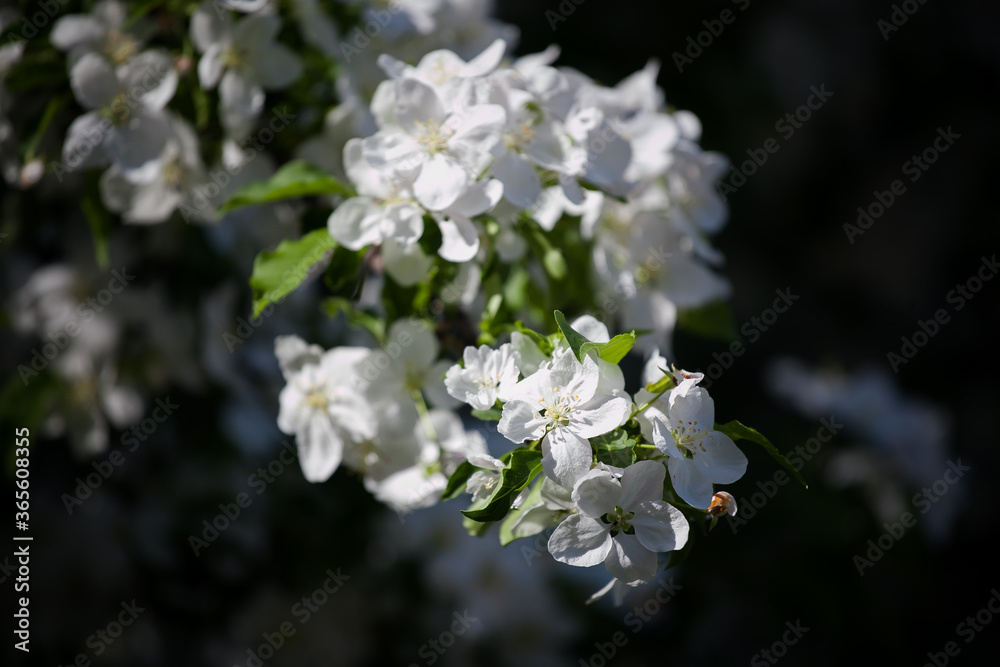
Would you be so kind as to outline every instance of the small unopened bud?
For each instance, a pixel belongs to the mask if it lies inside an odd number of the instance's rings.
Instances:
[[[730,494],[724,491],[715,493],[707,510],[707,513],[712,516],[718,516],[727,512],[730,516],[735,516],[737,512],[737,504],[735,498]]]
[[[39,158],[34,158],[23,165],[19,174],[19,183],[21,188],[26,189],[30,188],[38,182],[44,174],[45,168],[44,164]]]
[[[184,76],[193,69],[194,61],[190,56],[182,55],[175,58],[174,65],[175,69],[179,75]]]

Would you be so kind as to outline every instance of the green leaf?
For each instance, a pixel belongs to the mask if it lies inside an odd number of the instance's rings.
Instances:
[[[558,248],[550,248],[544,252],[542,263],[547,273],[555,280],[561,280],[565,278],[567,274],[567,265],[562,253]]]
[[[581,356],[585,355],[591,350],[596,350],[601,358],[610,363],[616,364],[623,359],[633,347],[636,337],[635,331],[625,334],[620,334],[605,343],[588,342],[581,346]]]
[[[479,469],[468,461],[463,461],[452,474],[448,480],[446,487],[441,496],[441,500],[448,500],[453,498],[465,491],[467,480]]]
[[[541,494],[542,480],[539,480],[534,486],[519,509],[512,509],[501,523],[499,533],[499,538],[501,546],[505,546],[517,539],[521,539],[523,536],[515,536],[512,531],[514,523],[520,518],[525,508],[529,508],[538,504],[541,500]]]
[[[738,332],[729,307],[724,301],[715,301],[701,307],[690,309],[681,309],[678,313],[677,328],[699,336],[728,341],[734,341],[738,339]]]
[[[656,381],[645,386],[645,390],[653,394],[661,394],[675,386],[675,382],[672,373],[666,369],[661,369],[665,373],[663,377]]]
[[[613,431],[590,439],[591,444],[596,448],[598,460],[612,466],[623,467],[633,464],[637,459],[633,448],[636,444],[636,440],[629,437],[624,428],[618,428]]]
[[[553,347],[552,343],[548,338],[537,332],[525,326],[521,320],[517,320],[514,324],[516,330],[525,335],[529,338],[538,346],[540,351],[547,356],[552,354]]]
[[[541,472],[541,461],[542,455],[540,451],[523,448],[514,450],[500,459],[506,462],[511,466],[501,471],[501,483],[482,509],[463,510],[462,514],[472,520],[482,522],[489,522],[502,520],[510,510],[511,504],[521,490],[529,484],[533,478]]]
[[[288,163],[276,172],[268,181],[248,184],[232,195],[220,208],[218,212],[220,216],[245,206],[270,203],[291,198],[316,195],[339,195],[345,197],[355,196],[355,191],[326,172],[300,160],[296,160]]]
[[[574,330],[570,325],[561,311],[555,309],[554,314],[556,323],[578,360],[582,362],[584,357],[582,349],[584,345],[590,342],[589,340]]]
[[[473,409],[471,412],[472,416],[483,421],[499,421],[502,416],[502,411],[501,407],[495,405],[487,410]]]
[[[313,266],[324,260],[330,250],[336,247],[336,243],[325,228],[312,231],[300,239],[282,241],[274,251],[262,251],[255,259],[252,274],[249,282],[253,292],[253,317],[257,317],[269,304],[279,302],[298,287],[309,275]]]
[[[767,438],[754,429],[744,425],[736,420],[724,424],[715,424],[715,430],[725,434],[734,440],[743,439],[754,442],[762,446],[772,458],[791,473],[793,477],[808,489],[808,484],[798,471],[792,466]]]

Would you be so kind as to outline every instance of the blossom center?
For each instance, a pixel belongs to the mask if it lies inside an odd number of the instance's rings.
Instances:
[[[701,440],[705,438],[708,434],[705,430],[698,427],[698,420],[692,421],[679,421],[671,432],[674,438],[678,448],[685,458],[693,458],[698,451],[705,452],[707,451]]]
[[[122,64],[134,56],[139,51],[139,45],[137,41],[129,35],[118,30],[113,29],[108,32],[104,39],[102,51],[105,56],[116,66]]]
[[[633,535],[635,531],[633,526],[630,523],[634,517],[634,512],[625,512],[622,507],[616,506],[613,511],[602,515],[601,520],[605,523],[611,526],[610,531],[611,537],[615,537],[619,532],[623,532],[628,535]]]
[[[450,132],[446,133],[443,129],[440,123],[434,120],[426,121],[414,121],[418,129],[415,138],[417,142],[427,153],[432,154],[440,153],[446,149],[448,140],[452,136]]]
[[[579,396],[555,387],[549,387],[546,391],[546,395],[538,399],[542,407],[535,415],[536,419],[540,417],[545,419],[550,427],[565,426],[569,423],[571,413],[579,400]]]
[[[309,407],[315,410],[326,410],[330,402],[326,390],[325,386],[318,386],[307,391],[305,395],[305,404]]]

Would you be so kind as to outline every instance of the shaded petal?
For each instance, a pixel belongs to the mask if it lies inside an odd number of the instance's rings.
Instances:
[[[589,471],[593,458],[592,450],[589,442],[575,435],[564,428],[557,428],[547,434],[542,441],[542,466],[546,475],[564,487],[572,488],[579,479]]]
[[[635,530],[635,536],[642,545],[655,552],[667,552],[682,548],[686,544],[689,528],[687,520],[681,512],[676,508],[662,500],[649,500],[642,503],[634,509],[635,513],[631,523]]]
[[[640,503],[649,500],[661,500],[663,496],[663,487],[666,471],[662,462],[645,460],[627,467],[622,475],[621,484],[623,491],[620,506],[629,512]]]
[[[181,202],[183,198],[179,191],[170,187],[160,179],[154,179],[153,181],[136,186],[132,198],[129,208],[124,212],[123,219],[128,223],[148,224],[166,221]]]
[[[160,167],[160,159],[172,131],[169,119],[163,113],[135,110],[128,124],[110,133],[106,146],[109,157],[120,168],[127,179],[135,183],[150,181],[158,176]]]
[[[721,483],[725,484],[737,481],[745,474],[748,463],[747,458],[728,435],[717,431],[713,431],[698,441],[705,451],[696,451],[693,460],[703,474],[715,483]]]
[[[615,507],[621,505],[622,491],[622,486],[608,471],[600,469],[594,469],[582,476],[573,488],[571,496],[573,502],[582,514],[597,519],[609,512],[613,511]]]
[[[513,442],[518,443],[538,438],[544,432],[545,420],[535,415],[535,407],[525,401],[517,400],[512,400],[503,405],[501,419],[498,424],[497,428],[500,433]]]
[[[67,51],[78,45],[88,42],[94,42],[102,39],[107,32],[107,28],[93,16],[80,14],[74,14],[61,17],[54,24],[50,40],[55,47],[62,51]]]
[[[382,131],[371,137],[365,138],[362,143],[362,154],[366,162],[373,168],[381,171],[394,170],[398,172],[408,171],[420,167],[427,158],[427,154],[422,150],[418,143],[407,134],[396,131]]]
[[[199,82],[202,88],[207,90],[214,88],[218,83],[222,75],[224,69],[223,46],[221,43],[211,44],[198,63],[198,70]]]
[[[217,44],[221,47],[227,45],[228,40],[223,38],[228,31],[230,22],[227,14],[215,11],[213,5],[205,3],[197,8],[191,18],[190,33],[195,46],[199,52],[204,53]]]
[[[685,502],[694,507],[701,509],[709,508],[714,491],[711,480],[706,478],[693,461],[686,459],[680,459],[670,458],[667,463],[673,487],[678,496]]]
[[[66,167],[71,170],[83,167],[89,167],[101,164],[107,161],[106,147],[109,135],[113,130],[110,122],[102,118],[99,112],[92,111],[82,115],[73,121],[67,131],[62,156],[63,161]]]
[[[504,186],[498,180],[490,179],[472,183],[458,199],[448,208],[447,212],[469,217],[473,217],[489,211],[498,203],[504,192]]]
[[[98,109],[108,106],[122,88],[112,67],[104,58],[94,53],[87,53],[74,63],[70,72],[70,82],[72,90],[80,104],[89,109]]]
[[[232,32],[234,44],[248,50],[257,49],[274,40],[280,28],[281,22],[279,15],[268,13],[257,13],[245,17],[236,23]]]
[[[657,554],[642,545],[635,536],[619,533],[613,540],[613,548],[607,556],[605,563],[607,570],[619,580],[627,584],[635,584],[648,582],[654,578],[657,570]]]
[[[307,482],[324,482],[338,469],[343,457],[344,443],[328,415],[320,414],[307,419],[296,436],[300,464]]]
[[[127,91],[130,99],[135,99],[148,109],[162,110],[172,98],[176,90],[178,77],[171,57],[163,51],[155,50],[148,50],[136,56],[118,68],[117,75],[121,82],[121,86]]]
[[[367,197],[354,197],[345,201],[333,211],[328,220],[328,229],[331,235],[338,243],[351,250],[358,250],[366,246],[382,242],[382,223],[383,211],[377,204]]]
[[[503,194],[514,205],[524,208],[528,208],[534,205],[542,194],[541,179],[538,171],[534,166],[513,153],[507,152],[495,160],[492,166],[492,172],[495,177],[502,182],[504,187]],[[551,232],[551,227],[542,226]]]
[[[578,567],[587,567],[597,565],[604,561],[612,549],[612,540],[608,526],[597,520],[577,514],[568,517],[556,527],[548,541],[548,550],[555,560]]]
[[[427,123],[440,124],[445,120],[445,112],[437,93],[430,87],[415,79],[406,78],[398,80],[395,84],[395,102],[394,109],[396,123],[407,133],[411,135],[419,135],[423,132],[423,128]]]
[[[393,239],[386,239],[381,248],[386,273],[395,281],[402,286],[407,287],[415,285],[428,277],[430,270],[434,263],[434,259],[424,254],[419,244],[414,243],[407,246],[402,245]]]
[[[222,77],[219,90],[221,104],[226,109],[244,118],[251,118],[259,114],[263,107],[265,95],[261,87],[253,83],[240,74],[232,70],[227,70]]]

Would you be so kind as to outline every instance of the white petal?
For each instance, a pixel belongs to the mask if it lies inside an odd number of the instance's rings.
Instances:
[[[571,498],[576,506],[582,514],[598,519],[622,504],[622,486],[609,472],[599,469],[590,471],[579,479],[573,488]]]
[[[622,476],[621,483],[623,491],[621,501],[621,506],[628,511],[643,501],[652,500],[661,500],[663,496],[663,487],[666,471],[663,464],[658,461],[641,461],[627,467]]]
[[[374,169],[382,171],[393,170],[397,172],[406,172],[420,167],[427,158],[426,154],[415,140],[404,132],[391,131],[381,131],[373,136],[364,139],[362,145],[362,153],[366,162]]]
[[[687,540],[689,525],[683,514],[676,508],[661,500],[650,500],[642,503],[634,509],[635,513],[631,523],[635,530],[635,536],[642,545],[655,552],[666,552],[675,550],[683,547]]]
[[[469,175],[463,167],[453,159],[444,155],[438,154],[432,156],[423,166],[418,177],[414,183],[413,190],[415,197],[420,204],[430,211],[441,211],[452,205],[465,192],[469,182]]]
[[[442,242],[437,254],[447,261],[459,263],[466,262],[474,258],[479,249],[480,243],[477,229],[473,223],[466,218],[457,215],[450,218],[438,220],[438,224],[442,235]]]
[[[137,55],[116,70],[122,87],[128,92],[130,98],[139,100],[142,105],[150,109],[160,110],[164,108],[174,95],[179,80],[171,57],[161,50],[150,50]]]
[[[190,31],[195,47],[202,53],[206,52],[214,45],[224,43],[223,36],[228,31],[229,23],[228,14],[216,11],[215,7],[208,3],[202,3],[196,10],[191,18]]]
[[[657,570],[657,554],[642,545],[634,536],[620,533],[613,539],[614,547],[607,556],[605,563],[607,570],[619,580],[627,584],[635,584],[648,582],[654,578]]]
[[[55,22],[50,38],[51,43],[62,51],[68,51],[77,45],[89,42],[95,42],[102,39],[108,29],[91,15],[72,14],[61,17]]]
[[[414,243],[407,246],[402,245],[393,239],[386,239],[381,249],[386,272],[393,280],[402,286],[407,287],[412,286],[426,279],[434,263],[434,259],[424,254],[419,244]]]
[[[280,28],[281,22],[280,17],[275,14],[265,13],[258,13],[246,17],[238,21],[233,28],[233,40],[235,45],[249,49],[259,48],[263,45],[274,40]]]
[[[343,441],[335,429],[329,415],[318,415],[308,419],[296,436],[300,463],[306,480],[312,482],[322,482],[328,479],[340,465],[343,455]]]
[[[219,90],[221,104],[226,109],[244,118],[253,118],[262,110],[265,96],[262,88],[235,71],[227,70],[222,77]]]
[[[703,509],[709,506],[714,492],[711,480],[706,478],[692,460],[671,458],[667,463],[673,487],[678,496],[686,503],[694,507]]]
[[[745,474],[748,462],[746,457],[729,436],[719,432],[713,431],[698,441],[705,451],[696,451],[693,460],[703,473],[715,483],[727,484],[737,481]]]
[[[94,53],[87,53],[74,63],[70,72],[70,82],[72,90],[80,104],[89,109],[98,109],[107,106],[121,90],[118,78],[110,64],[102,57]]]
[[[599,564],[605,560],[612,548],[612,540],[608,526],[597,520],[577,514],[568,517],[556,527],[548,541],[548,550],[555,560],[578,567],[587,567]]]
[[[519,207],[528,208],[535,205],[542,193],[541,180],[537,168],[512,152],[507,152],[495,160],[492,166],[492,174],[503,183],[504,188],[503,193],[507,200]]]
[[[286,382],[306,364],[318,364],[324,352],[320,346],[307,344],[303,339],[295,335],[277,336],[275,340],[275,354]]]
[[[384,214],[381,208],[377,204],[367,197],[355,197],[346,200],[335,209],[328,219],[328,228],[331,235],[338,243],[351,250],[357,250],[382,241],[382,221]]]
[[[518,443],[538,438],[544,431],[545,420],[535,416],[535,407],[525,401],[513,400],[503,405],[502,416],[497,428],[500,433],[513,442]]]
[[[462,215],[470,218],[487,212],[495,206],[503,195],[504,187],[498,180],[490,179],[472,183],[466,190],[448,209],[446,213]]]
[[[147,112],[136,108],[127,124],[110,133],[106,146],[107,152],[112,161],[120,168],[127,179],[133,182],[148,182],[158,175],[161,164],[160,159],[173,130],[168,119],[162,112]]]
[[[506,42],[502,39],[498,38],[488,47],[482,52],[462,67],[459,75],[468,78],[484,76],[494,70],[499,64],[503,57],[507,47]]]
[[[577,436],[570,432],[565,428],[556,428],[548,433],[542,441],[542,466],[546,475],[561,485],[572,488],[578,480],[589,471],[593,458],[592,448],[588,441]]]
[[[448,141],[448,150],[475,173],[479,173],[491,158],[490,152],[499,143],[506,120],[506,111],[502,106],[490,104],[474,106],[455,128],[455,132]],[[448,119],[449,124],[454,123],[457,113]]]
[[[181,202],[183,198],[180,192],[169,186],[159,179],[155,179],[150,182],[137,185],[134,191],[130,207],[123,215],[124,222],[143,224],[163,222],[167,220]]]
[[[224,46],[220,43],[216,43],[209,46],[198,62],[198,67],[199,83],[203,89],[209,90],[215,87],[218,83],[222,75],[224,67],[223,50]]]
[[[70,170],[98,165],[107,162],[106,147],[109,135],[113,130],[110,122],[102,118],[99,112],[93,111],[84,114],[73,121],[67,131],[62,157],[64,163]]]
[[[585,438],[590,438],[610,432],[627,421],[631,410],[631,404],[627,399],[618,397],[613,398],[605,397],[599,397],[588,403],[573,410],[570,428],[579,436]]]
[[[445,118],[445,113],[437,93],[430,87],[414,79],[399,79],[395,84],[395,118],[398,125],[410,135],[419,134],[426,123],[441,124]]]

